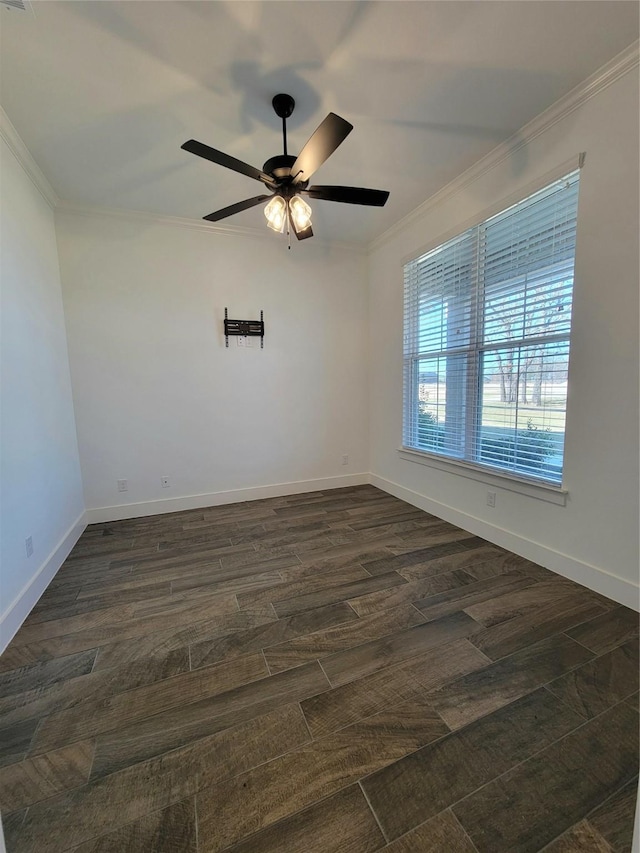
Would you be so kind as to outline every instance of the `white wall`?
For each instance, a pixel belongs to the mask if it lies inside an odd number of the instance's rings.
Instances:
[[[372,249],[369,266],[370,289],[371,467],[376,483],[456,523],[630,605],[638,608],[638,77],[636,67],[502,161],[423,211]],[[587,154],[580,187],[569,401],[566,436],[565,485],[570,493],[565,507],[497,488],[496,509],[486,507],[486,484],[399,458],[402,409],[402,261],[475,217],[479,221],[484,211],[584,150]]]
[[[368,473],[366,326],[366,259],[362,251],[324,246],[316,239],[287,248],[286,239],[265,229],[264,237],[233,236],[140,218],[58,211],[56,217],[81,463],[89,519],[112,518],[265,495],[286,492],[347,484],[343,476]],[[234,338],[226,349],[222,330],[225,305],[234,319],[257,318],[263,309],[266,329],[264,350],[254,338],[252,349],[239,348]],[[117,493],[116,480],[128,479],[128,492]],[[170,476],[170,489],[161,488],[160,477]],[[349,465],[342,465],[342,454],[349,454]],[[149,503],[180,498],[176,503]]]
[[[0,652],[6,645],[61,564],[83,528],[84,508],[72,400],[53,212],[3,140],[0,153],[2,198],[0,223],[2,300],[1,337],[2,392],[1,405],[1,471]],[[26,557],[25,538],[33,537],[33,555]]]

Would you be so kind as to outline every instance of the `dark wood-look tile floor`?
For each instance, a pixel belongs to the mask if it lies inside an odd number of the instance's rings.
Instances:
[[[497,853],[630,850],[638,776],[638,614],[367,485],[363,486],[89,526],[0,661],[0,803],[9,853],[222,853],[370,853]]]

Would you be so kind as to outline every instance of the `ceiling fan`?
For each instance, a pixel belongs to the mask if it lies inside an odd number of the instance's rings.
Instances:
[[[311,209],[302,196],[330,201],[382,207],[386,202],[390,192],[380,190],[343,186],[309,185],[310,178],[338,147],[353,129],[351,124],[334,113],[329,113],[312,135],[297,157],[288,154],[286,120],[292,115],[295,105],[294,98],[287,94],[277,94],[272,100],[274,111],[282,120],[284,154],[268,158],[261,170],[193,139],[183,143],[182,149],[261,182],[272,192],[247,199],[209,214],[203,219],[215,222],[267,201],[265,213],[269,227],[281,233],[291,225],[298,241],[314,236],[311,225]]]

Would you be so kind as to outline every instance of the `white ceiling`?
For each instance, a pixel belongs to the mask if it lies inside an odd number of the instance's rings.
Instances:
[[[143,211],[197,219],[211,211],[263,192],[260,184],[182,151],[180,144],[192,137],[259,167],[269,157],[281,152],[281,129],[270,103],[275,92],[290,92],[298,103],[289,124],[289,151],[296,154],[329,110],[353,123],[353,133],[314,176],[314,182],[381,188],[392,192],[385,208],[377,209],[314,201],[314,232],[321,238],[365,243],[372,240],[638,38],[638,3],[612,0],[426,2],[254,2],[203,0],[117,2],[33,0],[34,15],[1,9],[1,104],[60,198],[78,204]],[[263,228],[262,206],[224,221],[229,225]]]

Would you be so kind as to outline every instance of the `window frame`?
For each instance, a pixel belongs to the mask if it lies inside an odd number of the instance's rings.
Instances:
[[[563,343],[570,349],[572,330],[527,338],[524,334],[514,340],[483,340],[486,308],[484,301],[484,273],[478,269],[473,296],[469,301],[471,307],[470,338],[468,345],[453,349],[415,353],[409,357],[412,361],[411,394],[403,393],[402,422],[402,440],[397,452],[402,460],[417,463],[564,506],[568,494],[564,453],[560,483],[516,471],[504,469],[478,461],[481,431],[479,402],[481,398],[480,377],[484,353],[511,347],[518,351],[529,346]],[[419,429],[414,416],[418,400],[418,373],[421,358],[446,358],[457,353],[466,354],[466,387],[464,404],[470,414],[464,416],[465,447],[474,446],[474,459],[458,457],[404,443],[408,423],[412,431]],[[402,259],[403,274],[406,266],[444,245],[464,236],[466,232],[479,226],[564,177],[582,169],[586,155],[582,152],[531,183],[492,205],[467,222],[452,229],[423,248]],[[415,327],[408,332],[403,313],[403,389],[406,385],[405,374],[407,357],[404,348],[408,334],[415,334]],[[576,246],[574,250],[572,297],[575,292],[575,259],[577,255],[577,234],[578,226],[576,222]],[[420,311],[412,312],[411,320],[419,325]],[[568,419],[568,398],[564,416]],[[475,246],[479,252],[480,239]],[[403,275],[403,297],[405,288]]]

